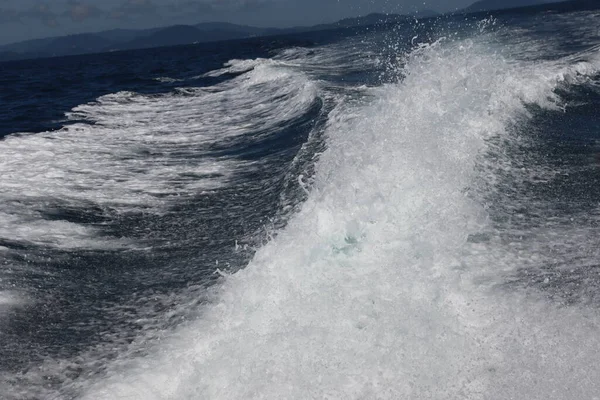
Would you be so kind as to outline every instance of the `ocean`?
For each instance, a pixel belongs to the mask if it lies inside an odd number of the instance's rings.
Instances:
[[[217,43],[0,63],[0,399],[37,399],[600,399],[600,10],[572,10],[568,12],[510,12],[497,15],[451,16],[400,23]]]

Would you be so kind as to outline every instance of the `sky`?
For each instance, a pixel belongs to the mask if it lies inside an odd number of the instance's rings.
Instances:
[[[266,27],[283,27],[313,25],[318,23],[331,22],[347,17],[363,15],[373,12],[385,12],[408,13],[416,10],[431,9],[444,12],[471,4],[475,0],[268,0],[0,0],[0,45],[30,39],[119,28],[137,29],[166,26],[177,24],[190,24],[213,21],[220,21]]]

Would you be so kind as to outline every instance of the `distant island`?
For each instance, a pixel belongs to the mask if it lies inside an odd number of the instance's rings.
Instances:
[[[177,25],[159,28],[135,30],[123,29],[118,29],[92,33],[87,33],[31,40],[0,46],[0,62],[5,61],[97,53],[178,45],[241,39],[326,30],[399,22],[417,18],[429,18],[439,16],[437,12],[426,10],[410,15],[404,15],[375,13],[360,17],[344,19],[330,24],[322,24],[309,27],[275,28],[263,28],[220,22],[212,22],[193,25]]]
[[[508,9],[526,7],[533,6],[550,3],[553,1],[551,0],[482,0],[475,3],[460,11],[469,13],[498,10],[503,9]],[[554,2],[561,1],[559,0],[554,0]]]
[[[426,10],[408,15],[376,13],[361,17],[344,19],[330,24],[322,24],[310,27],[276,28],[262,28],[219,22],[202,23],[194,25],[178,25],[160,28],[135,30],[131,29],[117,29],[94,33],[87,33],[31,40],[0,46],[0,62],[5,61],[97,53],[178,45],[229,40],[297,33],[383,24],[397,23],[416,18],[429,18],[441,16],[436,11]],[[577,7],[600,8],[600,0],[573,0],[549,3],[550,0],[481,0],[462,10],[457,11],[451,14],[466,14],[521,7],[567,10]]]
[[[544,11],[567,12],[573,10],[596,9],[600,8],[600,0],[480,0],[465,8],[454,13],[465,14],[488,13],[493,11],[495,14],[512,12],[517,9],[521,12],[529,11],[534,12]]]

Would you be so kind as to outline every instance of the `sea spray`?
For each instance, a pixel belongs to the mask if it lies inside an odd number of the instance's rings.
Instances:
[[[592,397],[599,389],[597,317],[593,311],[557,308],[536,297],[496,289],[494,271],[507,269],[494,264],[493,251],[471,244],[468,238],[489,226],[484,207],[468,192],[482,177],[478,168],[492,138],[500,137],[529,120],[529,106],[559,109],[561,101],[554,90],[596,73],[597,67],[588,62],[573,65],[564,60],[535,64],[507,59],[489,52],[485,37],[457,42],[442,41],[420,47],[408,56],[402,82],[374,89],[375,99],[367,104],[343,103],[330,116],[326,132],[328,148],[319,158],[311,191],[302,208],[273,240],[258,251],[248,267],[227,278],[200,319],[176,331],[145,358],[118,362],[108,377],[88,388],[86,399],[125,397],[150,399],[233,398],[385,398],[476,399]],[[479,257],[466,257],[479,251]]]

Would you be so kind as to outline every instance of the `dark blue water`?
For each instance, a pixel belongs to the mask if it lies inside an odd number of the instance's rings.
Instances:
[[[244,242],[243,238],[258,234],[274,215],[280,195],[288,184],[283,178],[292,159],[321,114],[322,103],[317,100],[306,112],[260,140],[255,137],[241,138],[238,142],[212,143],[208,146],[212,155],[265,163],[265,167],[241,173],[234,187],[216,192],[193,194],[186,200],[172,205],[166,215],[149,217],[143,212],[120,213],[88,202],[74,206],[61,203],[61,199],[44,199],[38,211],[43,219],[100,227],[102,236],[135,238],[154,248],[151,252],[72,250],[55,249],[45,244],[37,245],[5,237],[0,240],[1,245],[14,250],[7,259],[36,266],[34,273],[16,271],[9,275],[7,286],[25,284],[34,288],[34,295],[39,306],[10,316],[11,322],[2,332],[12,343],[2,358],[2,367],[17,371],[29,365],[27,354],[40,361],[47,357],[69,356],[103,340],[114,329],[126,331],[126,337],[116,339],[127,343],[143,326],[130,321],[144,315],[132,305],[126,318],[118,317],[126,327],[118,327],[114,316],[102,311],[144,298],[151,302],[151,297],[214,281],[219,277],[213,273],[216,259],[239,268],[247,262],[252,251],[240,251],[223,257],[222,247],[232,247],[235,237],[245,246],[257,244]],[[221,77],[201,77],[203,73],[216,69],[234,57],[248,58],[267,57],[281,48],[294,45],[299,40],[290,39],[279,41],[273,40],[184,47],[111,54],[28,61],[3,64],[3,78],[8,90],[3,90],[2,133],[52,131],[81,122],[78,118],[67,120],[64,114],[76,105],[88,102],[108,93],[128,91],[146,95],[162,95],[180,87],[203,87],[217,84],[238,74],[227,74]],[[171,305],[145,305],[151,313]],[[156,81],[163,76],[171,77],[168,82]],[[46,350],[39,352],[32,350],[40,347]]]
[[[600,352],[598,339],[600,152],[600,16],[590,10],[559,13],[504,14],[496,18],[453,18],[280,37],[114,53],[2,63],[0,71],[0,397],[12,399],[89,398],[378,398],[590,398],[597,392],[600,373],[593,358]]]
[[[223,80],[195,78],[205,72],[218,68],[230,59],[267,57],[278,49],[303,44],[311,46],[311,41],[290,38],[281,40],[272,39],[187,46],[109,53],[94,55],[20,61],[1,64],[2,72],[2,123],[0,130],[2,136],[16,132],[35,132],[61,128],[65,122],[64,113],[77,105],[91,101],[100,96],[118,91],[134,91],[147,94],[168,92],[179,86],[172,82],[157,82],[156,78],[167,76],[177,79],[186,79],[189,86],[203,86]]]

